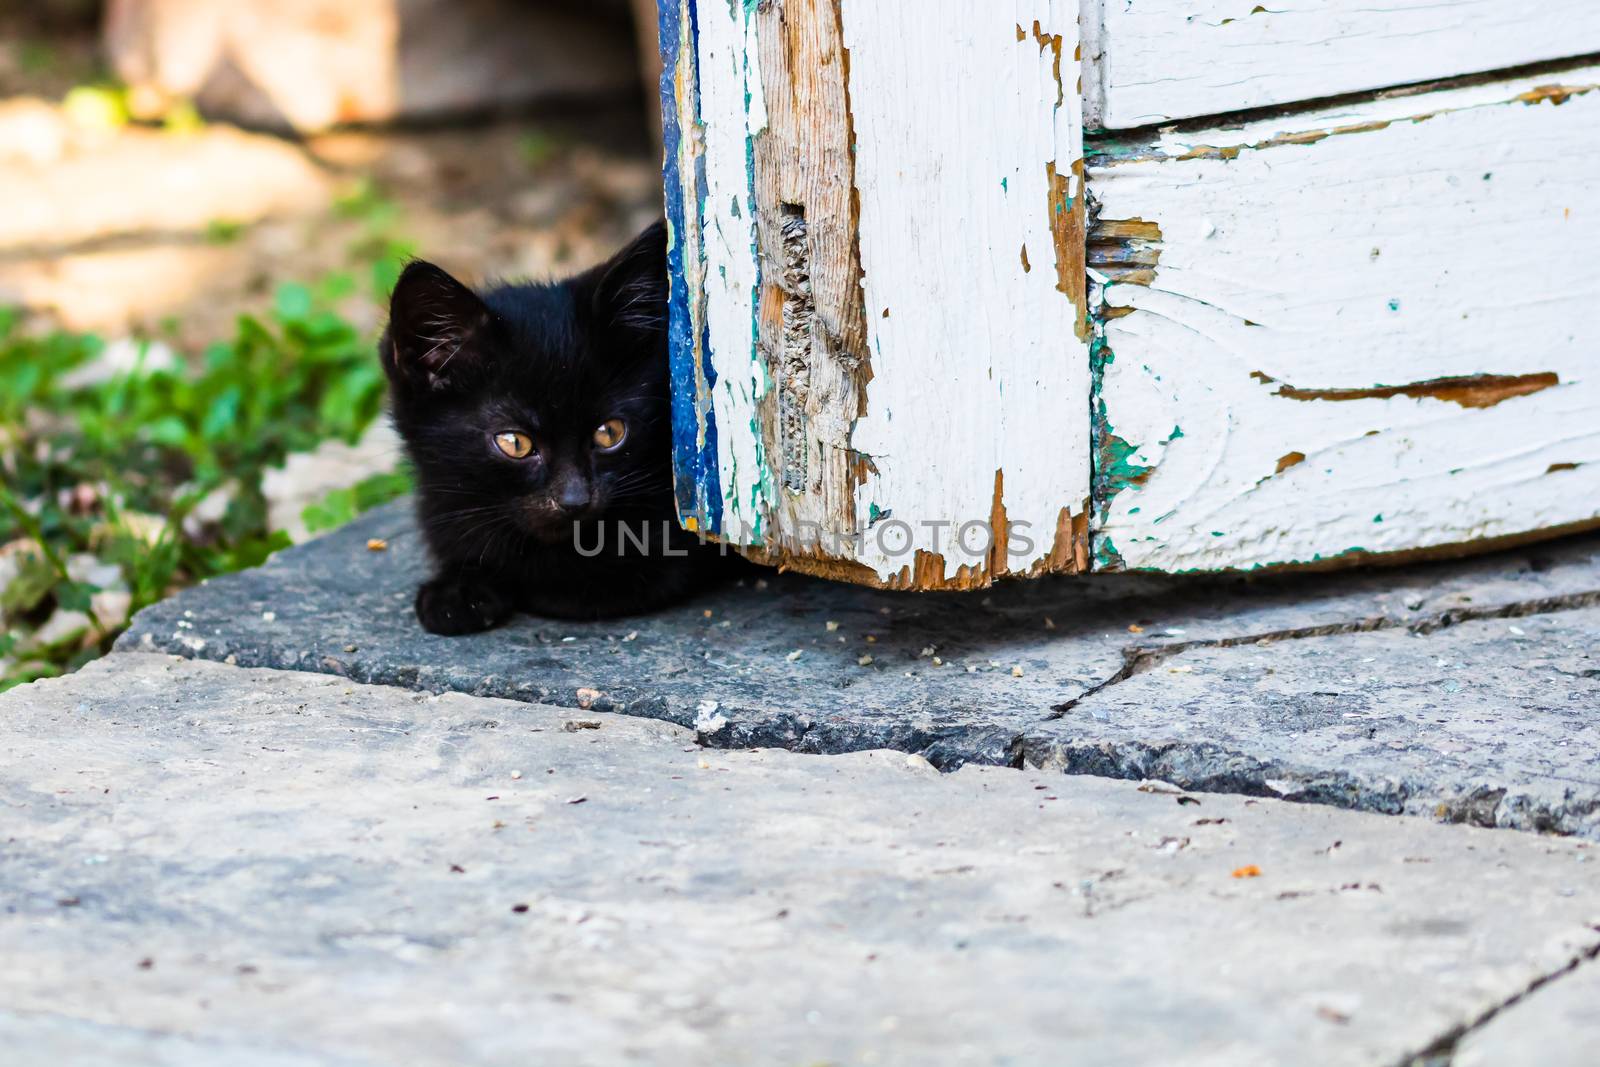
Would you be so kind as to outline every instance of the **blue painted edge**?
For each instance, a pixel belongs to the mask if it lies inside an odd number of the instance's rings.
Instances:
[[[679,63],[696,64],[698,35],[697,0],[658,0],[662,67],[661,94],[664,150],[663,170],[666,211],[671,235],[668,258],[670,281],[668,334],[672,403],[672,431],[675,492],[680,523],[688,527],[691,517],[700,531],[712,535],[721,533],[722,500],[717,462],[717,430],[710,398],[717,379],[712,366],[708,332],[699,339],[703,367],[696,368],[694,328],[689,287],[684,262],[687,212],[693,212],[698,224],[704,197],[704,159],[697,156],[692,188],[686,190],[681,155],[684,134],[676,92]],[[694,93],[694,121],[700,122],[698,76],[684,79]],[[680,50],[684,12],[690,20],[687,55]],[[700,429],[703,418],[705,430],[702,446]]]

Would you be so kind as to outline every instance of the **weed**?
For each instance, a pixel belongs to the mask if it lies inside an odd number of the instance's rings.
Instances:
[[[261,478],[266,469],[331,437],[354,443],[380,413],[384,384],[371,339],[331,309],[356,287],[350,275],[338,275],[315,286],[281,285],[270,315],[239,317],[232,338],[209,346],[198,368],[148,366],[146,345],[129,369],[103,372],[104,344],[93,336],[61,332],[33,335],[20,331],[16,314],[0,308],[0,690],[32,679],[62,673],[107,650],[132,612],[194,581],[257,564],[289,542],[286,534],[269,528]],[[327,529],[408,489],[404,474],[384,474],[335,493],[306,511],[312,529]]]

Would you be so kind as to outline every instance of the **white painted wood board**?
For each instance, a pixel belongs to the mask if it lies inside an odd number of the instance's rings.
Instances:
[[[783,98],[769,108],[773,71],[761,69],[766,6],[680,0],[666,36],[675,99],[669,109],[669,178],[691,189],[687,217],[673,217],[683,324],[675,344],[680,398],[693,394],[697,454],[678,459],[685,522],[786,565],[899,587],[979,586],[1004,573],[1076,569],[1085,564],[1090,461],[1088,325],[1082,266],[1083,189],[1076,0],[1025,0],[976,6],[965,0],[840,0],[794,6],[837,17],[847,80],[853,190],[865,340],[858,411],[831,393],[805,410],[807,448],[848,455],[848,479],[794,478],[772,394],[780,369],[763,346],[773,306],[789,307],[809,281],[775,292],[786,273],[762,227],[781,212],[757,170]],[[826,354],[808,347],[797,355],[816,364]],[[823,454],[806,470],[834,469]]]
[[[1600,67],[1454,90],[1381,99],[1233,128],[1164,134],[1157,145],[1112,146],[1090,166],[1090,258],[1098,326],[1096,567],[1176,571],[1258,567],[1461,544],[1585,523],[1600,519],[1600,86]]]
[[[1592,0],[1546,0],[1520,4],[1507,0],[1385,0],[1359,4],[1341,0],[1086,0],[1084,16],[1086,44],[1085,109],[1090,127],[1126,128],[1483,72],[1600,52],[1600,4]]]

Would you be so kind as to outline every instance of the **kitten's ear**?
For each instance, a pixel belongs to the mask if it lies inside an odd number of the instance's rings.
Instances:
[[[393,290],[389,325],[380,349],[386,372],[395,386],[442,390],[466,377],[480,367],[485,355],[481,347],[493,314],[473,292],[442,269],[428,262],[414,261],[406,266]]]
[[[590,304],[596,323],[605,329],[640,338],[664,334],[667,323],[668,284],[666,223],[658,220],[612,259],[582,276],[578,285],[589,292]]]

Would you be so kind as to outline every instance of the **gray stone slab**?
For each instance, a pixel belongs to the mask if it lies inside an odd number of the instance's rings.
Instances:
[[[1452,1067],[1502,1067],[1514,1064],[1536,1064],[1540,1067],[1591,1067],[1600,1061],[1600,962],[1592,957],[1576,965],[1570,973],[1561,974],[1453,1042]]]
[[[946,776],[899,752],[822,756],[698,749],[689,731],[660,722],[449,694],[439,697],[306,674],[248,670],[153,655],[122,655],[0,697],[0,887],[0,1031],[9,1064],[667,1064],[1360,1064],[1404,1062],[1600,948],[1600,868],[1595,845],[1233,796],[1178,797],[1126,783],[973,765]]]
[[[1065,710],[1057,721],[1029,732],[1025,754],[1030,765],[1075,773],[1165,779],[1189,788],[1277,796],[1391,813],[1406,812],[1483,825],[1600,836],[1600,608],[1464,623],[1423,635],[1396,629],[1239,646],[1194,648],[1148,663],[1148,669]]]
[[[1203,578],[1120,575],[1016,582],[965,595],[889,593],[786,575],[717,590],[684,607],[638,619],[584,624],[523,618],[501,631],[465,638],[438,638],[421,632],[409,606],[424,565],[406,503],[382,508],[331,536],[281,554],[260,569],[217,579],[144,611],[117,646],[269,667],[339,674],[363,681],[613,710],[686,724],[721,724],[706,740],[722,747],[772,746],[823,753],[887,747],[922,753],[939,766],[1018,762],[1024,729],[1115,678],[1142,650],[1377,627],[1437,627],[1461,618],[1600,601],[1600,537],[1577,538],[1474,560],[1354,574]],[[385,553],[366,550],[373,536],[389,542]]]

